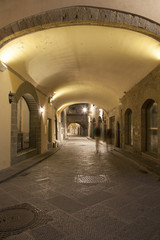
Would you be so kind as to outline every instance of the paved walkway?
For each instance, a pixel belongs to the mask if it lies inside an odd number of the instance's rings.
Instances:
[[[160,180],[154,175],[142,170],[140,167],[127,157],[116,151],[112,151],[106,152],[105,145],[100,145],[100,154],[96,154],[95,149],[95,143],[85,138],[70,138],[65,143],[61,149],[40,163],[28,169],[22,173],[7,181],[0,184],[0,207],[1,209],[20,204],[26,203],[39,209],[49,217],[48,223],[40,222],[39,225],[29,229],[25,229],[22,233],[5,238],[9,240],[105,240],[160,240],[160,234],[159,224],[160,220]],[[0,219],[0,232],[2,232],[1,225],[3,219]]]

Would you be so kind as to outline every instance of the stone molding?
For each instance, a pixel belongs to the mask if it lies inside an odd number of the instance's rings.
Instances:
[[[19,87],[14,95],[14,100],[11,105],[11,165],[28,158],[28,152],[25,153],[20,156],[18,156],[17,151],[17,103],[22,96],[25,100],[27,104],[30,111],[30,149],[36,149],[29,155],[34,154],[36,154],[41,152],[41,118],[39,110],[39,103],[38,96],[37,96],[35,88],[30,83],[26,82],[23,82]]]
[[[39,101],[35,90],[34,86],[28,82],[25,82],[21,84],[17,90],[15,96],[15,101],[18,102],[20,98],[26,94],[27,94],[29,93],[34,99],[37,104],[38,105],[39,105]]]
[[[5,44],[13,39],[32,32],[43,30],[55,27],[59,27],[77,25],[93,25],[111,27],[121,28],[139,32],[143,34],[147,35],[160,41],[160,24],[157,23],[151,20],[135,14],[111,9],[101,8],[85,6],[75,6],[73,7],[69,7],[58,9],[51,10],[35,15],[21,19],[6,26],[0,29],[0,45],[1,47]]]

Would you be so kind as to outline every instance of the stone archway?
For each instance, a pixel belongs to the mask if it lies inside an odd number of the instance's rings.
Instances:
[[[41,120],[40,116],[38,98],[36,92],[34,88],[30,83],[26,82],[22,83],[24,84],[21,84],[17,91],[15,95],[14,100],[12,103],[11,110],[11,166],[15,163],[28,158],[38,153],[40,153],[41,149]],[[29,149],[25,150],[25,151],[18,154],[17,153],[17,104],[19,100],[22,96],[25,100],[28,106],[30,113],[30,124],[29,145]]]
[[[68,135],[80,136],[81,134],[81,125],[78,123],[70,123],[67,129],[68,129]]]
[[[128,12],[119,11],[119,10],[95,7],[83,6],[72,6],[70,7],[62,8],[50,10],[31,16],[23,18],[8,25],[0,29],[0,46],[2,47],[3,45],[16,38],[32,32],[38,31],[55,27],[59,27],[75,25],[92,25],[114,27],[121,28],[139,32],[154,38],[160,40],[159,33],[160,35],[160,25],[157,23],[151,20],[141,16]]]

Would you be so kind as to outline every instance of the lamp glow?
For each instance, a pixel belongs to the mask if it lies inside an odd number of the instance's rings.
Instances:
[[[42,107],[40,107],[40,113],[44,113],[44,108]]]
[[[85,106],[83,109],[84,114],[85,113],[87,112],[87,108]]]
[[[56,97],[56,93],[55,91],[52,97],[51,96],[49,100],[51,104],[57,96]]]
[[[156,55],[159,61],[160,59],[160,49],[156,51]]]
[[[1,60],[0,62],[0,71],[3,72],[7,69],[7,67]]]
[[[101,109],[99,109],[99,115],[102,119],[103,114],[103,110]]]

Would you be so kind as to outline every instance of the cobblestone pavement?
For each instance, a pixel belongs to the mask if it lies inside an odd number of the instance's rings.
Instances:
[[[159,226],[160,218],[160,182],[157,177],[149,173],[143,172],[138,166],[118,152],[113,150],[106,151],[105,145],[101,145],[99,155],[95,150],[95,143],[85,138],[77,138],[69,138],[59,151],[42,162],[36,165],[10,180],[0,184],[0,207],[1,209],[16,205],[25,203],[41,210],[50,217],[50,221],[44,224],[43,222],[33,228],[26,229],[19,234],[10,236],[4,239],[11,240],[107,240],[160,240],[160,230]]]

